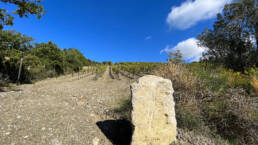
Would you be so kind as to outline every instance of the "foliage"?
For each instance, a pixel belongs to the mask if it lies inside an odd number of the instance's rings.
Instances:
[[[122,119],[132,120],[131,119],[130,117],[132,108],[131,100],[129,99],[125,99],[127,100],[122,100],[119,105],[119,107],[114,109],[114,113],[117,113],[120,117]]]
[[[171,63],[178,64],[182,64],[184,62],[182,56],[181,52],[180,51],[180,50],[175,51],[177,52],[170,51],[168,57],[167,61]]]
[[[114,64],[110,61],[105,61],[101,63],[104,65],[112,65]]]
[[[22,54],[24,51],[24,58],[21,79],[22,82],[30,82],[34,80],[38,80],[43,79],[49,77],[55,77],[62,74],[66,73],[70,73],[74,71],[79,71],[83,66],[90,65],[95,65],[98,63],[85,58],[77,49],[71,49],[73,48],[61,50],[56,44],[50,41],[47,43],[39,43],[31,44],[33,38],[23,35],[14,31],[0,31],[0,74],[6,78],[13,82],[17,81],[18,71]]]
[[[258,56],[257,45],[253,42],[254,38],[254,34],[257,34],[258,32],[257,22],[252,21],[257,19],[257,4],[256,0],[244,0],[239,2],[234,2],[231,4],[226,5],[223,11],[223,14],[218,14],[216,23],[214,23],[213,30],[206,29],[202,34],[198,36],[199,42],[200,40],[200,45],[206,47],[208,50],[203,54],[203,59],[218,63],[221,63],[227,67],[232,69],[236,71],[240,71],[243,72],[247,69],[255,65],[258,66],[258,62],[257,58]]]
[[[258,78],[256,76],[252,76],[251,82],[251,86],[252,86],[256,93],[258,93]]]
[[[8,52],[9,54],[11,53],[7,51],[11,51],[9,50],[13,49],[21,51],[29,51],[32,47],[31,43],[33,40],[33,38],[27,36],[20,33],[16,33],[15,31],[0,31],[0,56],[7,55]]]
[[[80,53],[77,49],[73,49],[72,48],[68,49],[64,49],[64,55],[65,63],[63,64],[67,72],[68,70],[69,72],[69,70],[66,69],[69,68],[73,69],[71,70],[70,71],[79,71],[82,67],[87,65],[88,64],[89,64],[87,59],[85,59],[85,58],[81,52]]]
[[[257,136],[258,126],[257,122],[258,118],[258,110],[254,100],[258,99],[254,87],[253,79],[258,73],[257,68],[252,68],[243,72],[245,73],[235,72],[220,65],[201,62],[196,63],[184,64],[177,65],[171,63],[158,68],[155,72],[155,74],[169,79],[173,82],[173,87],[175,90],[174,95],[176,103],[176,114],[178,127],[183,129],[190,130],[203,134],[207,134],[211,136],[219,136],[227,140],[233,144],[257,144]]]
[[[159,69],[155,71],[155,74],[169,79],[172,80],[173,84],[173,87],[176,89],[186,90],[187,89],[191,89],[195,88],[197,82],[197,78],[185,67],[182,65],[175,64],[171,63],[164,65]]]
[[[192,111],[190,111],[184,107],[181,107],[181,105],[177,105],[176,108],[176,112],[177,126],[180,128],[186,129],[191,131],[194,130],[200,130],[204,125],[204,123],[199,115],[194,114]]]
[[[97,65],[97,68],[96,73],[98,74],[102,73],[106,71],[107,67],[106,65]]]
[[[258,93],[258,68],[251,68],[248,72],[251,78],[251,85],[254,90],[256,93],[257,95]]]
[[[38,4],[42,1],[40,0],[0,0],[0,2],[8,4],[13,4],[17,6],[17,8],[15,12],[13,12],[13,14],[17,14],[20,18],[25,17],[27,18],[30,14],[33,15],[37,15],[38,19],[39,18],[44,14],[44,11],[43,6],[42,6]],[[0,30],[3,29],[4,25],[8,25],[12,26],[13,24],[14,17],[13,17],[10,12],[9,14],[7,10],[2,8],[1,10],[0,8]]]
[[[111,66],[112,68],[112,72],[116,73],[114,74],[119,74],[119,66],[117,65],[113,65]]]
[[[251,100],[251,98],[247,96],[243,90],[239,89],[228,89],[223,96],[217,96],[215,95],[204,103],[203,102],[202,107],[203,115],[207,122],[210,128],[214,130],[223,137],[227,139],[232,142],[240,144],[258,144],[257,135],[257,131],[258,127],[257,120],[256,116],[258,115],[258,111],[255,105]]]
[[[164,63],[158,63],[142,62],[120,62],[122,63],[117,63],[115,64],[119,66],[121,70],[129,72],[133,74],[149,74],[153,72],[154,70],[162,65],[164,65]]]
[[[21,34],[22,33],[17,33],[13,31],[0,31],[0,67],[1,65],[0,73],[1,73],[6,77],[13,81],[17,79],[17,75],[20,58],[22,54],[22,50],[24,52],[28,52],[31,48],[32,47],[31,42],[33,40],[32,38]],[[28,81],[24,75],[28,73],[25,70],[23,73],[22,71],[22,75],[21,79],[24,81]]]

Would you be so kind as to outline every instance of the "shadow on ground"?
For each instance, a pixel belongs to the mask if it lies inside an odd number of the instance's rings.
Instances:
[[[0,88],[0,92],[6,92],[4,90]]]
[[[10,91],[14,92],[16,92],[23,91],[21,89],[13,88],[1,87],[0,85],[0,93],[3,92],[12,92]]]
[[[97,125],[106,137],[115,145],[130,145],[132,137],[133,130],[133,126],[130,121],[126,120],[108,120],[104,121],[101,121],[96,123]]]

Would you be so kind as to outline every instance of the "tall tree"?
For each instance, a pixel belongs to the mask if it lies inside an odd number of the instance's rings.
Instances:
[[[54,69],[57,74],[62,74],[64,70],[63,69],[63,52],[57,45],[50,41],[47,43],[35,43],[35,46],[31,52],[31,53],[39,58],[40,58],[42,64],[48,69]]]
[[[20,62],[20,57],[22,56],[22,52],[29,52],[32,48],[33,47],[31,43],[32,40],[33,42],[33,38],[21,34],[14,31],[0,31],[0,73],[1,73],[8,76],[10,80],[15,81],[17,78],[17,74]],[[24,80],[24,74],[27,73],[23,71],[22,74],[21,78]]]
[[[201,35],[198,35],[198,39],[200,40],[200,45],[208,48],[207,52],[204,53],[203,58],[208,60],[225,64],[229,68],[231,68],[237,71],[243,71],[250,66],[257,65],[257,45],[253,43],[252,39],[256,32],[255,28],[255,24],[257,20],[253,20],[256,16],[256,6],[257,0],[241,0],[243,1],[234,2],[225,6],[222,14],[218,14],[217,19],[213,26],[213,30],[206,29]],[[249,7],[253,6],[251,11]]]
[[[32,48],[32,47],[31,43],[34,39],[25,35],[22,35],[22,34],[18,32],[18,33],[14,31],[0,31],[0,51],[14,49],[22,51],[27,51]]]
[[[225,6],[224,11],[224,12],[228,12],[227,17],[228,15],[228,19],[233,22],[235,21],[237,22],[241,22],[242,26],[246,28],[248,28],[250,33],[255,36],[256,40],[258,40],[258,10],[257,6],[258,4],[258,0],[239,0]],[[258,44],[258,41],[255,42]]]
[[[13,14],[17,14],[20,18],[25,17],[27,18],[30,14],[33,15],[37,15],[38,18],[40,18],[44,13],[45,12],[42,5],[40,5],[41,0],[0,0],[0,2],[8,4],[13,4],[17,6],[17,8],[15,12],[13,12]],[[0,8],[0,29],[3,29],[4,25],[8,25],[12,26],[14,18],[12,14],[7,11],[6,9]]]
[[[65,50],[65,56],[66,66],[67,66],[73,70],[71,71],[77,71],[83,66],[83,62],[85,58],[81,54],[78,50],[70,48],[71,49]]]

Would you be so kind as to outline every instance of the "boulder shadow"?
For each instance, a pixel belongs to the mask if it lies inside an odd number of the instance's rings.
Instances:
[[[107,138],[111,141],[113,145],[130,145],[132,139],[133,129],[134,128],[130,121],[126,120],[107,120],[105,121],[101,121],[96,123],[99,128]]]

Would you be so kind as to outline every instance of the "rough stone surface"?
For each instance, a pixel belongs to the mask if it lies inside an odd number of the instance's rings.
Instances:
[[[135,83],[131,85],[132,97],[132,104],[133,108],[132,113],[132,122],[134,126],[134,131],[131,145],[168,145],[176,140],[176,124],[175,111],[174,107],[175,105],[173,97],[173,90],[171,81],[157,76],[148,75],[141,78]]]

